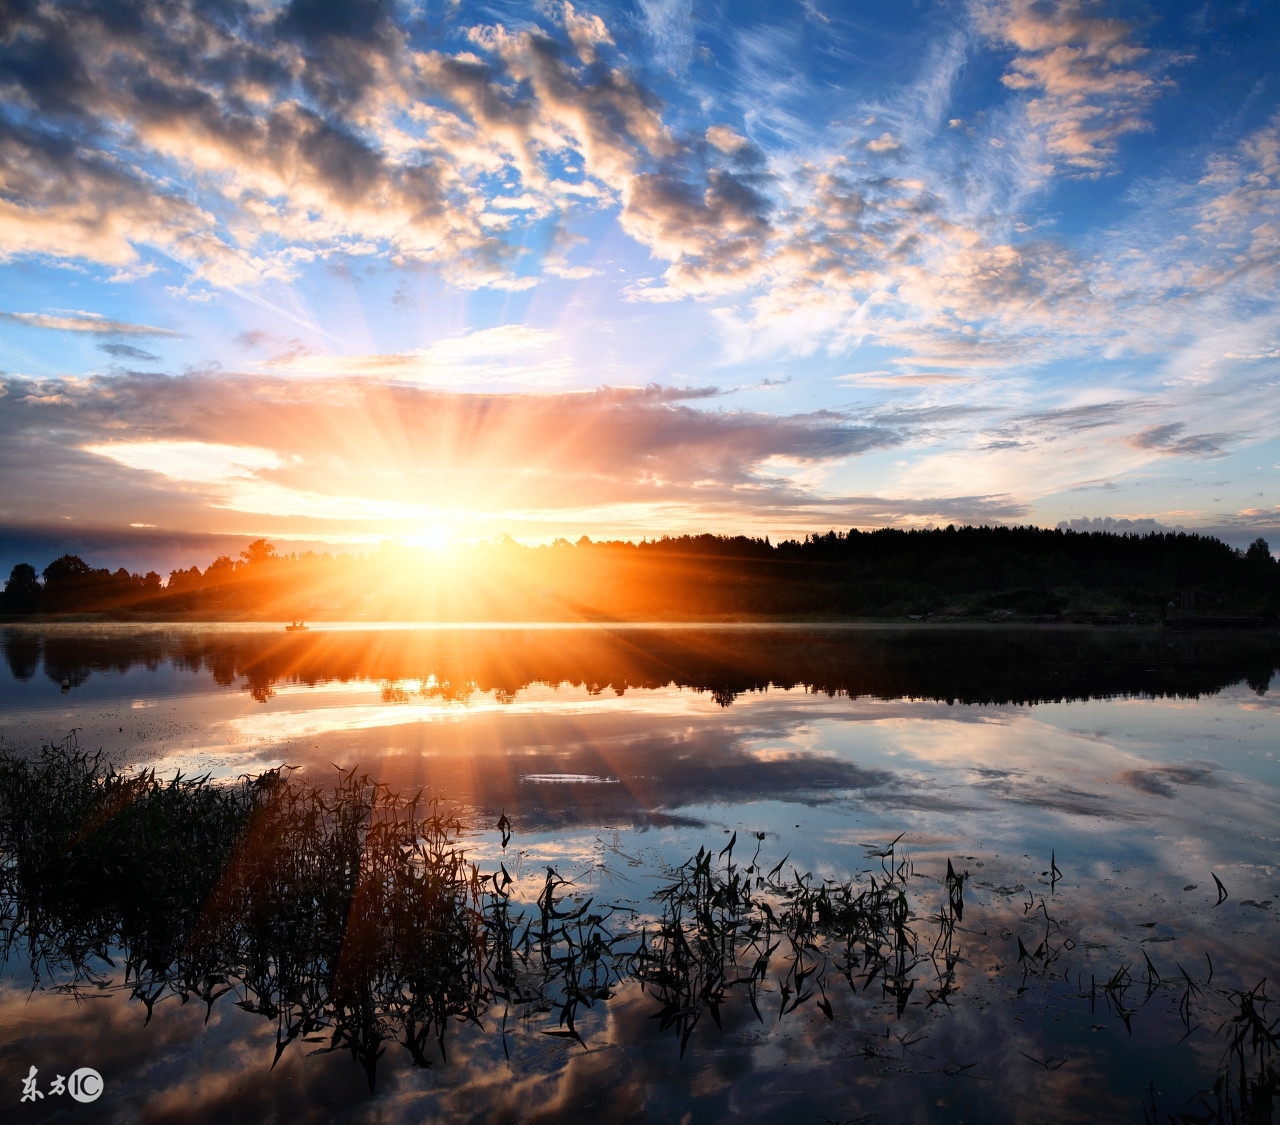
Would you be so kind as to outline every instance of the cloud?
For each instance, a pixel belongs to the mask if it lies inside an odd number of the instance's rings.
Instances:
[[[676,151],[649,93],[598,56],[613,40],[601,19],[561,3],[551,33],[492,26],[471,28],[469,49],[453,53],[414,50],[388,4],[291,5],[270,18],[230,21],[194,2],[142,10],[135,20],[116,20],[109,4],[90,2],[71,12],[34,7],[12,14],[0,52],[9,112],[0,116],[0,161],[5,169],[0,211],[0,242],[6,255],[39,254],[99,262],[136,275],[147,268],[138,256],[151,247],[186,265],[196,279],[219,285],[249,285],[292,275],[300,262],[335,253],[377,253],[434,263],[457,286],[528,284],[510,273],[518,249],[507,235],[520,224],[624,190],[626,180],[644,161]],[[524,219],[485,187],[493,175],[515,179]],[[549,170],[566,149],[575,150],[584,167],[582,183],[566,181]],[[577,69],[555,36],[562,36],[586,67]]]
[[[1176,797],[1176,786],[1220,787],[1223,783],[1220,764],[1208,761],[1201,761],[1175,765],[1162,766],[1146,769],[1137,769],[1125,771],[1118,775],[1118,780],[1123,784],[1150,794],[1167,798]]]
[[[275,372],[299,375],[339,376],[449,386],[501,383],[520,385],[552,385],[566,382],[572,372],[568,359],[557,347],[563,342],[557,333],[516,324],[470,332],[438,342],[430,347],[405,352],[358,355],[319,355],[300,349],[278,352],[260,365]]]
[[[1169,82],[1160,71],[1171,61],[1134,42],[1132,26],[1122,19],[1089,16],[1083,0],[1057,0],[1056,4],[1030,0],[999,0],[993,3],[977,3],[973,9],[977,26],[992,39],[1012,46],[1017,51],[1001,80],[1007,88],[1026,95],[1025,117],[1049,167],[1060,167],[1076,175],[1098,176],[1112,165],[1121,136],[1150,127],[1142,112]]]
[[[900,142],[890,132],[885,132],[878,137],[868,142],[866,146],[869,152],[880,154],[897,152],[902,147]]]
[[[658,256],[674,263],[665,271],[663,287],[637,289],[634,295],[641,299],[661,299],[669,292],[700,295],[744,288],[759,277],[770,232],[768,199],[758,191],[752,177],[720,170],[710,172],[705,188],[663,173],[644,173],[632,178],[621,220],[624,229]]]
[[[580,14],[566,1],[561,12],[561,21],[569,38],[583,62],[589,64],[596,62],[598,48],[605,45],[614,46],[614,39],[600,16]]]
[[[0,320],[45,329],[103,335],[123,335],[179,338],[181,334],[172,330],[110,319],[98,314],[82,312],[62,314],[46,314],[19,312],[0,312]]]
[[[584,266],[571,266],[568,261],[568,255],[575,247],[588,241],[585,237],[571,233],[561,225],[554,232],[551,245],[543,259],[543,273],[566,280],[579,280],[598,275],[600,271],[592,267]]]
[[[898,430],[826,410],[779,416],[701,407],[714,389],[651,386],[553,394],[455,394],[408,384],[315,377],[305,380],[245,375],[192,374],[178,378],[129,372],[74,380],[7,379],[0,403],[0,468],[7,476],[23,464],[27,487],[0,502],[0,522],[27,523],[61,512],[79,521],[144,522],[202,532],[228,529],[217,513],[226,510],[276,517],[280,529],[422,519],[440,510],[565,521],[573,513],[679,511],[684,525],[784,508],[797,502],[827,505],[830,499],[770,468],[773,458],[797,465],[821,465],[900,443]],[[29,468],[35,451],[42,450],[39,471]]]
[[[1034,412],[1017,416],[1012,420],[1014,425],[1044,434],[1077,434],[1107,426],[1129,418],[1145,409],[1148,405],[1140,402],[1107,401]]]
[[[677,73],[684,71],[691,61],[694,45],[693,16],[693,0],[639,0],[639,7],[644,28],[654,48],[658,62],[663,66]]]
[[[175,481],[205,483],[219,483],[235,479],[252,477],[258,470],[279,467],[282,459],[269,449],[192,441],[151,441],[87,444],[82,447],[86,452],[107,458],[131,469],[157,473]]]
[[[1184,454],[1200,456],[1221,456],[1224,452],[1221,444],[1229,435],[1219,433],[1215,434],[1184,435],[1185,423],[1177,422],[1149,427],[1131,436],[1128,441],[1135,448],[1171,454]]]
[[[118,359],[130,359],[141,362],[158,362],[160,357],[143,349],[131,345],[119,343],[99,343],[98,349]]]
[[[892,389],[897,388],[905,389],[924,386],[944,386],[949,384],[970,382],[971,376],[940,372],[914,372],[894,373],[887,371],[873,371],[875,372],[853,373],[835,377],[835,382],[844,384]]]
[[[890,99],[857,108],[828,126],[807,110],[802,133],[768,155],[727,125],[666,109],[623,56],[605,20],[566,2],[546,6],[538,23],[462,25],[424,48],[391,4],[297,5],[237,22],[187,0],[118,21],[106,0],[90,0],[72,13],[49,5],[17,11],[0,49],[7,96],[0,117],[0,245],[8,253],[97,261],[122,278],[175,262],[190,275],[180,292],[285,280],[322,258],[346,255],[433,265],[451,286],[527,290],[543,276],[582,281],[600,267],[568,262],[573,217],[604,208],[656,260],[658,279],[624,279],[623,292],[635,301],[733,300],[726,323],[802,351],[869,340],[901,351],[919,367],[977,373],[1104,349],[1157,349],[1167,310],[1221,292],[1263,299],[1275,279],[1274,239],[1280,223],[1276,125],[1211,158],[1200,182],[1178,188],[1176,239],[1165,222],[1145,240],[1121,230],[1111,246],[1072,246],[1022,221],[1027,188],[1054,169],[1090,175],[1113,169],[1122,135],[1143,125],[1174,58],[1142,45],[1129,22],[1097,16],[1079,1],[994,0],[968,9],[979,39],[953,31],[926,54],[918,75]],[[955,81],[973,52],[984,45],[1007,56],[1002,89],[1010,102],[977,132],[952,126]],[[668,68],[687,66],[695,36],[689,0],[645,0],[639,18]],[[786,49],[745,30],[735,38],[743,107],[765,94],[756,67],[779,65]],[[763,130],[754,109],[737,115],[753,135],[790,136],[784,123]],[[554,232],[540,267],[523,247],[542,240],[543,223]],[[769,104],[791,96],[812,105],[813,89],[788,85]]]
[[[17,9],[0,44],[0,244],[6,252],[97,262],[120,276],[179,268],[187,295],[290,278],[332,256],[434,267],[451,287],[519,289],[597,275],[635,302],[705,301],[720,332],[720,361],[882,349],[837,385],[949,403],[969,430],[918,478],[849,485],[849,492],[960,493],[1024,504],[1029,490],[1114,479],[1177,456],[1207,457],[1266,430],[1277,411],[1259,388],[1274,359],[1280,201],[1280,125],[1222,142],[1188,177],[1132,181],[1107,231],[1079,237],[1037,213],[1034,194],[1052,176],[1115,172],[1126,132],[1144,127],[1175,58],[1145,45],[1135,24],[1102,17],[1081,2],[983,2],[920,54],[919,74],[871,101],[843,88],[837,110],[792,58],[813,28],[779,37],[774,26],[741,28],[725,42],[735,73],[708,86],[701,64],[666,106],[646,82],[632,24],[560,2],[503,23],[456,20],[430,39],[393,4],[292,4],[233,20],[191,0],[143,7],[127,22],[104,0],[88,0],[73,11],[51,4]],[[672,450],[630,468],[583,470],[583,504],[603,504],[609,481],[645,503],[743,502],[745,492],[825,503],[824,467],[865,448],[944,443],[944,422],[811,414],[772,429],[739,415],[743,455],[716,452],[736,416],[632,391],[599,416],[628,415],[642,434],[656,417],[683,437]],[[518,430],[557,395],[509,404],[496,390],[565,387],[584,377],[553,334],[514,326],[381,353],[363,339],[344,356],[331,339],[249,338],[251,401],[293,398],[306,378],[325,402],[348,377],[371,385],[348,404],[355,417],[394,409],[392,391],[484,389],[487,413]],[[696,45],[691,4],[653,0],[640,6],[640,27],[670,71],[688,68]],[[379,463],[387,504],[456,484],[422,465],[415,435],[394,435],[412,470]],[[34,384],[21,398],[27,413],[105,400],[101,388],[84,381]],[[9,315],[11,322],[123,337],[161,331],[53,311]],[[1081,370],[1109,364],[1107,379],[1038,386],[1034,371],[1068,359]],[[995,52],[994,106],[960,106],[959,75],[987,73]],[[216,426],[213,433],[149,433],[134,439],[238,444],[240,435]],[[544,418],[552,445],[590,413],[580,404]],[[640,278],[613,246],[619,229],[653,259]],[[298,476],[316,454],[299,450],[252,479]],[[295,480],[252,501],[285,511],[288,491],[314,493]],[[1218,415],[1209,434],[1178,429],[1211,403]],[[122,416],[83,442],[114,443],[133,424]],[[198,407],[221,417],[238,410],[225,389]],[[468,460],[477,481],[521,479]],[[106,354],[149,362],[143,349],[113,342]],[[455,395],[431,401],[476,426]],[[825,426],[842,453],[814,453]],[[334,496],[362,496],[355,472]],[[581,231],[592,231],[593,251],[580,262]]]
[[[726,155],[732,155],[742,151],[750,146],[750,142],[727,126],[717,124],[707,128],[705,135],[707,142],[714,148]]]

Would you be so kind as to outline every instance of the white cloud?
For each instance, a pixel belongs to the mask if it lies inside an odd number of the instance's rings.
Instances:
[[[92,443],[81,446],[86,452],[109,459],[131,469],[157,473],[176,481],[215,484],[247,478],[264,469],[279,468],[283,462],[279,454],[269,449],[207,442],[162,440],[154,441]]]
[[[1124,20],[1089,15],[1083,0],[1057,0],[1048,4],[1031,0],[981,0],[972,7],[978,27],[994,40],[1014,47],[1017,52],[1001,80],[1009,88],[1026,96],[1025,116],[1048,168],[1059,167],[1078,175],[1097,175],[1109,169],[1115,157],[1120,136],[1150,127],[1142,112],[1169,82],[1162,72],[1169,61],[1135,42],[1132,26]]]
[[[521,325],[507,325],[469,332],[439,341],[429,347],[405,352],[355,355],[316,355],[296,350],[261,362],[258,366],[280,373],[334,377],[354,377],[446,387],[500,383],[522,386],[552,386],[564,383],[572,373],[559,333]]]
[[[707,128],[705,135],[707,142],[719,151],[727,155],[731,155],[748,147],[749,143],[745,138],[727,126],[716,124]]]

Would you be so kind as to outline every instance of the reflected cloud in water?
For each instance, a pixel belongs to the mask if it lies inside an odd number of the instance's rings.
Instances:
[[[38,991],[28,1007],[13,956],[0,1002],[5,1074],[74,1055],[111,1078],[115,1117],[556,1120],[582,1111],[614,1119],[1015,1119],[1033,1101],[1045,1121],[1094,1116],[1105,1105],[1139,1117],[1148,1080],[1164,1114],[1212,1086],[1231,1032],[1266,1006],[1251,990],[1276,973],[1280,718],[1269,684],[1280,662],[1276,638],[1164,636],[1158,632],[770,629],[319,632],[300,639],[253,630],[13,631],[7,635],[0,738],[12,753],[78,726],[81,743],[133,769],[179,767],[230,779],[287,762],[297,783],[327,789],[335,764],[361,769],[399,794],[442,797],[471,827],[456,840],[536,937],[559,914],[587,926],[573,938],[597,968],[615,966],[603,992],[563,1023],[565,945],[545,958],[531,945],[524,985],[550,988],[503,1037],[490,984],[477,1021],[450,1024],[447,1056],[390,1052],[379,1062],[374,1095],[342,1038],[343,1053],[316,1055],[366,1001],[338,1010],[328,965],[355,948],[347,938],[304,958],[318,1024],[298,1033],[271,1071],[280,1012],[164,1000],[144,1028],[120,966],[84,1006]],[[814,936],[781,942],[767,957],[757,1020],[744,984],[769,945],[733,944],[731,972],[671,951],[715,946],[699,928],[725,907],[683,902],[678,941],[664,886],[741,875],[759,845],[762,908],[742,908],[736,935],[803,901]],[[870,979],[867,941],[856,942],[854,980],[842,976],[838,910],[787,890],[797,878],[846,887],[901,886],[913,941],[912,985],[892,925],[876,940],[885,965]],[[177,914],[203,935],[214,978],[255,986],[223,864],[206,877],[225,890],[199,894]],[[963,881],[963,917],[945,938],[950,864]],[[904,834],[888,868],[865,847]],[[710,866],[696,878],[677,874],[703,848]],[[506,948],[487,921],[477,949]],[[361,846],[357,867],[395,851]],[[189,960],[202,946],[186,937],[172,947]],[[568,884],[555,884],[549,916],[547,866]],[[378,936],[366,950],[409,949]],[[489,918],[495,901],[476,902],[476,918]],[[419,995],[425,978],[410,979],[404,997]],[[606,905],[610,922],[583,922]]]

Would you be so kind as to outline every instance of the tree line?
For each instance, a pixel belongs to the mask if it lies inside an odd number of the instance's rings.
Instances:
[[[263,538],[250,543],[236,560],[228,556],[162,576],[93,567],[75,554],[57,558],[39,573],[27,562],[14,567],[0,599],[0,613],[10,617],[77,614],[113,619],[621,620],[846,619],[862,618],[1152,620],[1176,618],[1280,618],[1280,566],[1261,537],[1243,552],[1213,537],[1191,533],[1120,534],[1025,527],[949,527],[942,529],[831,532],[773,543],[767,538],[705,534],[634,542],[579,539],[526,547],[506,537],[437,551],[387,543],[366,555],[313,553],[283,554]]]

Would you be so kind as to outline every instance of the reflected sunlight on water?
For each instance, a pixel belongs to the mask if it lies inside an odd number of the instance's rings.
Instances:
[[[434,1114],[462,1119],[551,1120],[588,1109],[611,1120],[851,1119],[870,1112],[928,1120],[1021,1120],[1029,1098],[1045,1120],[1140,1119],[1145,1097],[1172,1113],[1213,1084],[1236,1017],[1265,1009],[1258,981],[1275,978],[1280,894],[1280,710],[1270,686],[1280,655],[1274,636],[1168,638],[1157,631],[691,630],[348,630],[297,638],[256,630],[116,630],[7,633],[0,747],[24,754],[77,728],[79,745],[122,766],[234,777],[289,763],[297,782],[327,787],[352,766],[403,795],[439,796],[464,822],[457,842],[538,934],[607,907],[607,944],[575,931],[573,959],[612,976],[564,1025],[565,977],[517,1013],[486,984],[473,1021],[453,1024],[447,1054],[386,1050],[373,1092],[349,1054],[317,1054],[352,1017],[329,1007],[272,1068],[277,1024],[220,1000],[204,1025],[169,996],[145,1026],[124,969],[100,961],[122,935],[88,956],[107,984],[86,1005],[31,986],[21,940],[10,953],[0,1007],[4,1080],[75,1057],[105,1075],[104,1113],[118,1121],[189,1105],[188,1115],[367,1119]],[[900,887],[904,912],[873,940],[840,937],[841,908],[815,895],[824,882],[867,889]],[[727,923],[724,880],[759,851],[751,880],[785,859]],[[257,978],[233,942],[223,974],[243,1001]],[[532,944],[523,973],[562,964],[568,948]],[[309,953],[313,967],[356,954],[339,932],[330,953]],[[709,867],[683,876],[681,865],[705,847]],[[545,899],[549,866],[565,883]],[[661,897],[676,881],[694,898]]]

